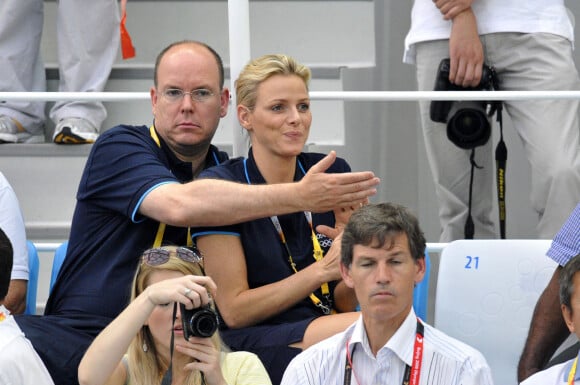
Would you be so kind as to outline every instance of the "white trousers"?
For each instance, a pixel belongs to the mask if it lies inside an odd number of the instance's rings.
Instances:
[[[514,127],[523,143],[525,154],[531,166],[530,200],[539,218],[537,229],[539,238],[551,239],[556,233],[580,200],[580,152],[578,114],[578,100],[539,100],[535,101],[505,101],[503,112],[509,114]],[[572,48],[569,40],[550,34],[495,33],[481,36],[486,64],[496,67],[501,90],[580,90],[580,81],[572,56]],[[471,151],[458,148],[447,137],[445,124],[432,122],[429,116],[429,101],[420,101],[420,110],[427,155],[434,179],[439,206],[439,214],[442,230],[440,241],[447,242],[464,237],[464,224],[467,216],[470,168],[469,158]],[[476,163],[484,168],[475,170],[472,207],[476,238],[499,238],[494,221],[497,216],[493,214],[492,205],[496,195],[493,189],[495,174],[493,151],[494,144],[491,139],[485,146],[476,148]],[[433,90],[437,69],[442,58],[449,57],[448,39],[417,44],[417,78],[419,90]],[[510,222],[508,217],[507,229],[508,235]],[[506,181],[509,189],[509,173]]]
[[[57,26],[59,72],[59,92],[103,91],[118,52],[119,42],[119,8],[116,0],[59,0]],[[46,91],[45,70],[40,51],[44,17],[44,0],[0,0],[0,91]],[[6,101],[0,103],[0,113],[16,119],[33,135],[42,134],[45,118],[45,102]],[[55,123],[66,117],[83,117],[99,128],[106,117],[106,110],[101,102],[73,102],[56,102],[50,112],[50,117]]]

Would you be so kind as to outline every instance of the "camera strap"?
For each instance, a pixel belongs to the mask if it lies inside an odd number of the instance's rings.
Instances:
[[[496,179],[498,206],[499,215],[500,235],[501,239],[506,239],[506,202],[505,198],[506,186],[506,181],[507,147],[503,139],[503,128],[502,111],[503,103],[500,101],[494,103],[490,112],[490,116],[497,112],[496,119],[500,128],[500,137],[495,151],[496,171]],[[476,164],[474,159],[475,153],[475,149],[473,147],[470,155],[471,173],[470,171],[469,194],[468,209],[467,218],[464,227],[464,235],[465,239],[474,239],[474,225],[471,213],[474,172],[474,168],[482,168]]]
[[[465,239],[474,239],[474,225],[471,213],[473,188],[474,172],[475,168],[481,169],[482,167],[477,165],[474,158],[475,156],[475,148],[472,148],[470,156],[470,161],[471,169],[470,174],[468,206],[468,210],[466,222],[464,226],[464,235]]]
[[[501,239],[506,239],[506,201],[505,197],[506,187],[506,182],[505,175],[506,177],[507,154],[507,147],[503,139],[502,102],[500,101],[495,103],[495,107],[497,110],[497,120],[500,130],[500,137],[495,151],[496,171],[496,177],[497,193],[500,229],[500,235]]]
[[[506,198],[505,194],[506,190],[506,181],[507,147],[503,139],[503,121],[502,117],[503,101],[490,102],[491,107],[488,116],[490,117],[497,113],[496,117],[500,130],[500,137],[495,151],[496,171],[496,183],[500,232],[501,240],[506,238]],[[475,148],[473,148],[470,157],[471,168],[469,192],[468,214],[465,225],[464,230],[465,239],[473,239],[474,235],[474,224],[471,214],[472,198],[474,167],[481,168],[474,162]],[[493,65],[490,69],[490,76],[493,90],[500,90],[498,79]]]
[[[168,368],[162,379],[161,384],[162,385],[171,385],[172,381],[172,362],[174,346],[174,330],[173,325],[175,322],[177,311],[177,303],[174,302],[172,320],[172,327],[170,343],[170,360],[168,364]]]
[[[502,117],[503,103],[502,101],[496,101],[491,104],[492,108],[490,116],[495,112],[497,113],[496,120],[498,123],[500,131],[500,137],[495,151],[496,171],[496,184],[498,205],[500,232],[500,239],[506,239],[506,201],[505,197],[506,187],[506,181],[507,147],[503,139],[503,121]],[[498,78],[494,67],[492,65],[491,70],[491,77],[494,90],[498,91],[500,90]]]

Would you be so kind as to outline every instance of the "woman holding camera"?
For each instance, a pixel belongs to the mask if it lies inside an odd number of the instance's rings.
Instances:
[[[242,385],[271,384],[263,365],[255,355],[247,352],[228,352],[221,342],[218,331],[208,338],[192,336],[185,340],[180,304],[192,312],[211,303],[210,292],[215,294],[216,286],[210,277],[204,276],[200,258],[196,252],[182,247],[160,247],[145,251],[133,281],[130,305],[98,335],[85,354],[79,366],[78,373],[80,384],[129,384],[156,385],[161,384],[206,385]]]

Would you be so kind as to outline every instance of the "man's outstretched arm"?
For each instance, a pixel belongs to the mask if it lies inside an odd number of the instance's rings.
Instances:
[[[316,212],[332,211],[334,208],[355,206],[367,202],[368,198],[376,194],[376,188],[380,181],[371,171],[336,174],[324,173],[336,159],[336,153],[333,151],[311,168],[300,182],[265,185],[249,185],[214,179],[200,179],[184,184],[167,184],[157,187],[145,197],[139,210],[141,214],[174,226],[216,226],[242,222],[274,215],[279,215],[306,210]]]

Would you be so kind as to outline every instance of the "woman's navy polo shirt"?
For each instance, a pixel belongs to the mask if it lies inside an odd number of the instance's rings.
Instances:
[[[228,233],[240,237],[246,259],[248,284],[251,289],[279,281],[294,274],[288,261],[288,255],[270,218],[260,219],[229,226],[200,228],[192,229],[193,238],[209,234]],[[289,247],[299,271],[314,262],[310,228],[303,212],[278,216]],[[209,168],[200,174],[199,178],[219,178],[244,183],[259,184],[266,183],[258,169],[251,148],[248,159],[238,158],[230,160],[217,167]],[[308,297],[277,315],[263,321],[260,325],[272,325],[293,322],[323,315]],[[309,168],[326,155],[316,153],[301,153],[297,158],[297,165],[294,181],[300,181]],[[333,212],[312,213],[314,228],[321,224],[333,227],[335,221]],[[338,158],[326,172],[331,173],[342,173],[351,171],[349,165],[342,158]],[[321,234],[316,234],[325,253],[333,242]],[[331,295],[337,282],[331,282],[330,285]],[[320,287],[315,294],[321,299]],[[222,322],[222,330],[228,329],[226,324]]]

